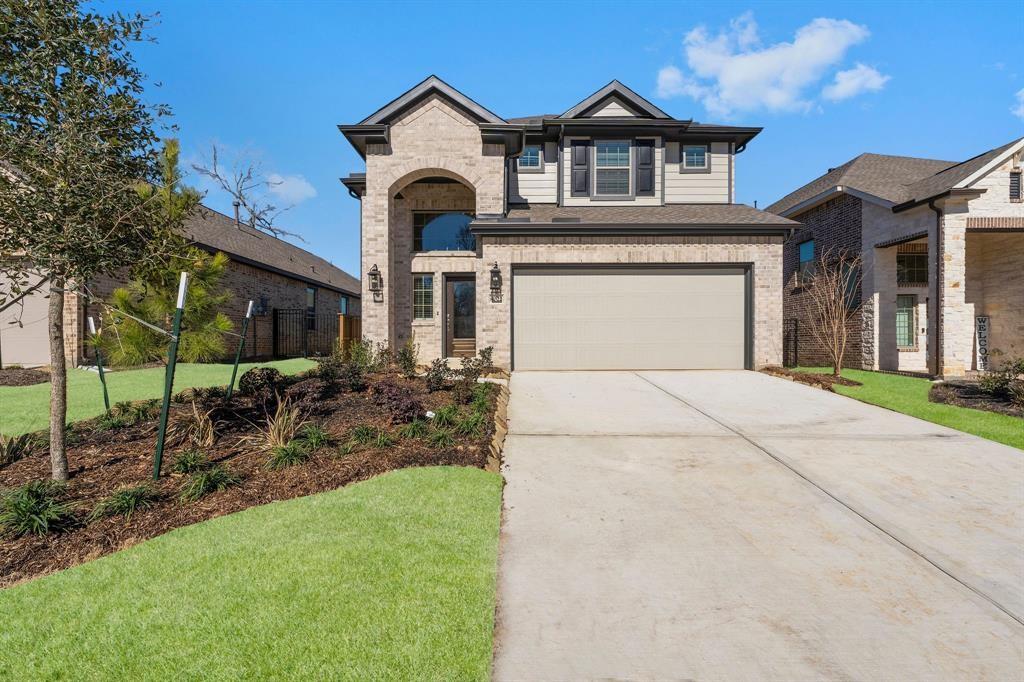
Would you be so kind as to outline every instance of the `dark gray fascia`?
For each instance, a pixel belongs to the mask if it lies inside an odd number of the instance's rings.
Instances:
[[[788,237],[795,228],[787,226],[749,226],[730,224],[682,225],[674,224],[624,224],[565,222],[538,223],[504,220],[499,223],[475,221],[470,224],[470,230],[475,234],[485,236],[592,236],[679,235],[702,236],[779,236]]]
[[[572,119],[591,109],[602,101],[616,95],[638,110],[658,119],[672,119],[669,115],[634,91],[617,80],[613,80],[609,83],[561,115],[558,119]]]

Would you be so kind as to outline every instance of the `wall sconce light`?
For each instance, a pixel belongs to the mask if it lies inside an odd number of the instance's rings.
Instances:
[[[372,294],[375,301],[383,301],[383,279],[377,265],[375,263],[368,272],[369,284],[369,289]]]
[[[502,299],[502,276],[497,262],[496,261],[490,271],[490,284],[491,302],[500,302]]]

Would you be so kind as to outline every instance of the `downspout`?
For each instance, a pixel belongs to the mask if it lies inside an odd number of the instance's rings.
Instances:
[[[934,310],[935,340],[933,352],[934,367],[936,376],[941,376],[940,360],[941,356],[941,331],[940,318],[941,312],[940,301],[941,291],[940,287],[941,279],[940,269],[941,265],[941,254],[942,224],[943,212],[935,204],[935,199],[929,199],[928,206],[936,215],[936,242],[934,259],[936,268],[935,275],[935,281]]]

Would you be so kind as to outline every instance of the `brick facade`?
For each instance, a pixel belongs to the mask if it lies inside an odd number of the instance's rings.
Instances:
[[[809,239],[814,239],[816,259],[828,250],[845,250],[852,255],[861,254],[861,233],[862,200],[845,193],[791,218],[803,224],[785,244],[783,262],[784,287],[783,291],[787,364],[827,366],[831,361],[825,348],[816,341],[811,332],[812,323],[811,302],[808,292],[799,285],[799,245]],[[859,368],[863,366],[865,355],[871,355],[871,301],[863,297],[863,283],[858,296],[865,303],[862,309],[850,322],[847,348],[844,366]]]

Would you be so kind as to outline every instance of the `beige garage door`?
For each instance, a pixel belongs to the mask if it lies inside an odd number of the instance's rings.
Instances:
[[[736,268],[635,268],[580,269],[572,268],[519,269],[513,272],[513,361],[515,370],[566,369],[741,369],[745,367],[746,291],[744,270]]]

